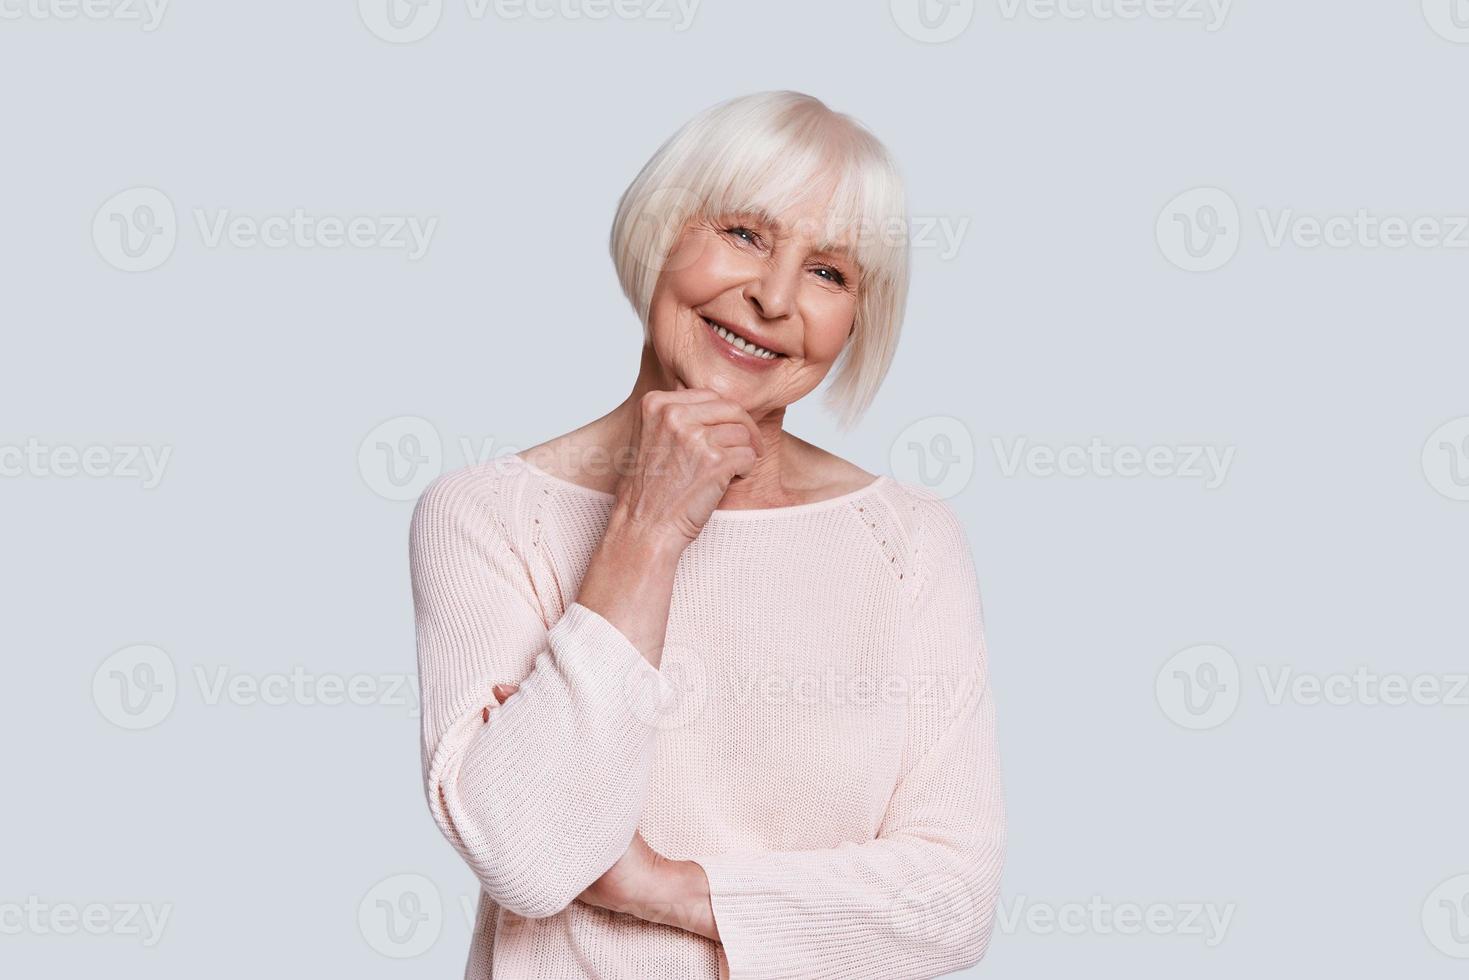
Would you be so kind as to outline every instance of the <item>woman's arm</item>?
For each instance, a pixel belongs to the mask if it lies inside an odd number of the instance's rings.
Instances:
[[[733,980],[789,977],[857,980],[941,976],[981,960],[992,932],[1006,838],[995,723],[976,573],[962,524],[940,499],[927,500],[915,610],[914,672],[936,677],[937,703],[915,702],[909,706],[903,770],[875,840],[823,849],[735,853],[658,863],[637,914],[721,941]]]
[[[611,523],[586,575],[587,602],[575,601],[549,629],[523,563],[513,521],[505,522],[512,487],[461,471],[443,476],[426,490],[416,507],[409,539],[423,708],[422,729],[426,797],[436,822],[498,904],[525,917],[546,917],[561,910],[624,854],[641,815],[651,770],[654,727],[646,722],[674,691],[657,669],[678,553]],[[521,685],[515,697],[499,705],[491,688],[507,681]]]

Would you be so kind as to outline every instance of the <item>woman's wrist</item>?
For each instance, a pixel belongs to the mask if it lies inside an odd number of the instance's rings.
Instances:
[[[609,522],[602,539],[592,554],[578,593],[578,602],[599,614],[626,636],[655,668],[660,665],[675,575],[682,549],[674,539],[652,529],[630,525],[615,515]]]
[[[640,555],[647,560],[676,565],[679,557],[690,542],[688,538],[672,526],[648,521],[635,516],[622,499],[618,499],[613,506],[603,538],[604,542],[610,541],[623,551]]]
[[[720,938],[714,916],[707,877],[698,862],[687,860],[672,860],[658,855],[649,870],[641,898],[634,905],[633,914],[646,921],[669,925],[718,942]]]

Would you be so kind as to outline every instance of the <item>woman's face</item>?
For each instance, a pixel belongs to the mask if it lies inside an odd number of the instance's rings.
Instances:
[[[654,352],[664,371],[688,387],[711,389],[743,406],[756,419],[797,401],[818,386],[840,354],[852,330],[856,313],[860,270],[846,251],[821,249],[826,214],[819,204],[788,211],[769,220],[734,214],[690,221],[670,254],[656,286],[649,314]],[[721,336],[715,324],[770,352],[771,356],[744,349]]]

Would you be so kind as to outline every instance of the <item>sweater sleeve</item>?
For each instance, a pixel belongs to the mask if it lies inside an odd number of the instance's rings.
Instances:
[[[422,701],[421,734],[425,794],[433,819],[497,904],[523,916],[535,918],[557,914],[619,859],[632,841],[648,791],[656,729],[648,723],[675,690],[618,629],[596,612],[573,601],[549,629],[514,538],[512,484],[457,471],[437,478],[418,500],[410,530],[410,561]],[[519,683],[520,687],[502,706],[492,694],[493,685]]]
[[[976,964],[984,955],[992,930],[1005,849],[1004,808],[981,607],[975,568],[962,523],[939,497],[922,498],[911,671],[916,679],[932,674],[934,697],[922,697],[923,686],[914,684],[905,725],[905,747],[898,780],[875,839],[816,850],[747,852],[695,858],[705,871],[730,980],[800,977],[804,980],[888,980],[937,977]]]

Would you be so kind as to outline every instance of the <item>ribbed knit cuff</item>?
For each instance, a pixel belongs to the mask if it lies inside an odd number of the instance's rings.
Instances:
[[[645,724],[654,725],[662,713],[670,708],[677,697],[678,689],[656,668],[652,666],[637,647],[617,628],[597,612],[574,601],[547,634],[561,670],[569,674],[574,672],[587,681],[592,689],[623,700],[633,717]],[[566,651],[573,651],[574,664],[566,662]]]
[[[693,858],[704,870],[709,882],[711,905],[730,972],[730,980],[770,980],[799,977],[796,967],[783,953],[787,947],[781,934],[809,928],[809,910],[787,904],[792,895],[800,893],[800,888],[783,889],[770,870],[754,867],[759,855],[730,854]]]

